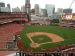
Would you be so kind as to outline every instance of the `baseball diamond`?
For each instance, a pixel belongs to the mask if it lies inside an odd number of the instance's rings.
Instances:
[[[24,28],[26,29],[22,29],[24,30],[20,33],[21,40],[22,38],[24,45],[24,47],[30,50],[31,51],[44,50],[51,48],[55,48],[61,46],[75,43],[74,39],[75,41],[75,30],[70,29],[68,28],[64,28],[57,26],[51,26],[47,25],[49,26],[43,26],[45,25],[42,26],[38,25],[36,26],[28,26]]]
[[[51,33],[39,32],[35,32],[33,33],[28,33],[27,36],[30,40],[32,43],[31,42],[32,45],[35,44],[35,43],[32,39],[33,36],[39,36],[37,38],[40,36],[37,35],[46,35],[50,38],[53,40],[51,42],[39,43],[38,45],[38,43],[35,45],[33,46],[37,47],[41,46],[39,45],[50,43],[54,43],[62,41],[63,41],[65,40],[61,37],[57,35]],[[36,41],[39,41],[41,39],[38,40],[36,39]],[[41,38],[43,38],[42,36]],[[47,38],[46,36],[45,38]]]

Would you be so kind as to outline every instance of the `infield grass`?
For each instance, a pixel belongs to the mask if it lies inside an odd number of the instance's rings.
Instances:
[[[45,35],[39,35],[37,36],[33,36],[32,39],[34,42],[38,43],[42,44],[40,43],[50,42],[53,40],[49,39],[51,38]]]

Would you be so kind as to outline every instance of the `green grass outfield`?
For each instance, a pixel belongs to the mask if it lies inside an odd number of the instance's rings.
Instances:
[[[20,36],[23,41],[25,48],[27,48],[31,50],[39,50],[44,49],[53,48],[61,46],[75,43],[75,30],[70,29],[66,28],[64,28],[57,26],[25,26],[25,28],[20,34]],[[26,34],[28,33],[32,33],[30,32],[43,32],[52,33],[56,34],[60,36],[64,39],[64,41],[56,43],[50,43],[42,45],[40,47],[33,49],[30,47],[30,44],[31,42],[28,38]]]

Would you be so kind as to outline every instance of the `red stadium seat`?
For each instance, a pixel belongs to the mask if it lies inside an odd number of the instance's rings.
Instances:
[[[5,24],[0,26],[0,47],[1,49],[4,45],[5,48],[5,43],[13,41],[13,36],[20,32],[20,30],[21,32],[23,28],[20,24],[12,23],[8,23],[10,24]]]

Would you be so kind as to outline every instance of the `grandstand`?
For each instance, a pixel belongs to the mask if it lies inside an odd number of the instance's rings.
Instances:
[[[22,21],[27,22],[29,20],[25,19],[29,16],[25,13],[21,12],[0,12],[0,24],[9,23],[9,22],[18,21]]]
[[[14,39],[15,40],[17,39],[15,38],[16,34],[22,30],[24,28],[20,25],[15,23],[8,23],[10,24],[5,24],[0,26],[0,41],[1,45],[0,43],[0,49],[5,48],[7,49],[7,45],[12,44],[10,43],[14,43]]]
[[[65,27],[71,27],[75,28],[75,20],[62,20],[60,24],[58,25]]]
[[[27,18],[27,14],[26,13],[16,12],[1,12],[0,15],[0,50],[11,50],[9,49],[15,50],[13,49],[18,50],[14,48],[17,48],[16,43],[16,38],[17,40],[16,36],[23,28],[24,27],[20,24],[17,23],[19,22],[24,23],[28,21]]]

